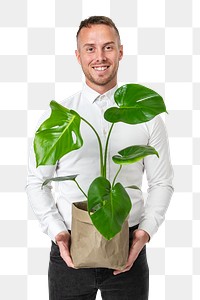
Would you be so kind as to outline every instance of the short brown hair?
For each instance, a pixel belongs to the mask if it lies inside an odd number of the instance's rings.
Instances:
[[[76,38],[78,39],[78,36],[82,28],[87,28],[92,26],[93,25],[99,25],[101,24],[109,26],[115,29],[116,32],[120,42],[120,35],[118,30],[114,22],[109,18],[105,16],[92,16],[82,21],[81,22],[79,28],[77,32]]]

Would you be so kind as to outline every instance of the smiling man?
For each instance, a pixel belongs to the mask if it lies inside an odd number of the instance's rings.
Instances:
[[[42,229],[52,240],[49,269],[49,300],[73,300],[77,299],[92,300],[96,298],[97,289],[100,289],[103,300],[148,300],[149,274],[145,245],[158,229],[163,221],[173,191],[172,182],[173,173],[170,161],[166,130],[161,118],[157,115],[152,121],[132,126],[118,122],[112,135],[110,155],[131,144],[148,145],[155,147],[159,154],[160,158],[156,160],[155,156],[148,156],[128,169],[124,168],[120,174],[124,186],[130,186],[133,182],[141,188],[144,169],[146,171],[149,187],[147,200],[145,206],[141,190],[130,190],[130,196],[132,203],[132,209],[129,216],[130,250],[128,260],[124,270],[114,270],[103,268],[91,268],[75,269],[70,253],[71,206],[73,202],[85,200],[73,182],[59,182],[58,197],[56,205],[52,195],[50,184],[41,191],[41,184],[48,178],[70,174],[79,174],[79,182],[82,188],[86,191],[93,179],[100,175],[96,166],[99,158],[96,138],[91,130],[82,125],[81,131],[84,138],[84,146],[77,151],[66,155],[54,166],[41,166],[36,169],[35,157],[33,149],[31,150],[28,175],[27,193],[33,209],[40,222]],[[85,76],[85,82],[81,91],[63,101],[62,105],[76,111],[93,125],[100,137],[104,146],[110,126],[103,117],[106,109],[114,105],[114,93],[117,88],[117,74],[120,61],[123,56],[123,51],[118,30],[111,19],[101,16],[93,16],[81,22],[77,35],[77,49],[75,53],[78,61],[81,66]],[[116,171],[114,164],[108,164],[108,176],[112,179]],[[49,110],[40,121],[40,123],[48,117],[50,113]]]

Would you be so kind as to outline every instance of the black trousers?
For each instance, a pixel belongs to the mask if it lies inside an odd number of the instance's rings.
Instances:
[[[122,273],[118,275],[113,275],[113,270],[105,268],[89,268],[75,269],[68,267],[61,257],[58,246],[52,242],[50,257],[48,277],[49,281],[49,300],[73,300],[77,299],[88,300],[95,300],[98,289],[99,289],[103,300],[148,300],[149,280],[149,270],[146,257],[146,247],[143,248],[131,269],[127,272]],[[136,226],[129,228],[130,238],[130,246],[132,242],[133,231],[138,227]]]

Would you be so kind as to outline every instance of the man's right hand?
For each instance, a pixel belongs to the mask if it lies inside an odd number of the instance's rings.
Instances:
[[[60,251],[60,254],[62,258],[68,266],[69,267],[75,268],[70,254],[70,246],[71,236],[69,232],[67,231],[63,231],[56,235],[55,239]]]

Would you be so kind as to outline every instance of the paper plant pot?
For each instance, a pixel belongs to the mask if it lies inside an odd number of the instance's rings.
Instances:
[[[127,261],[129,249],[129,232],[128,221],[125,221],[121,231],[111,240],[106,240],[97,230],[92,223],[92,222],[87,211],[87,201],[83,202],[77,202],[72,204],[72,217],[71,240],[71,248],[70,250],[73,262],[76,268],[92,268],[103,267],[113,269],[118,269],[120,270],[124,268]]]

